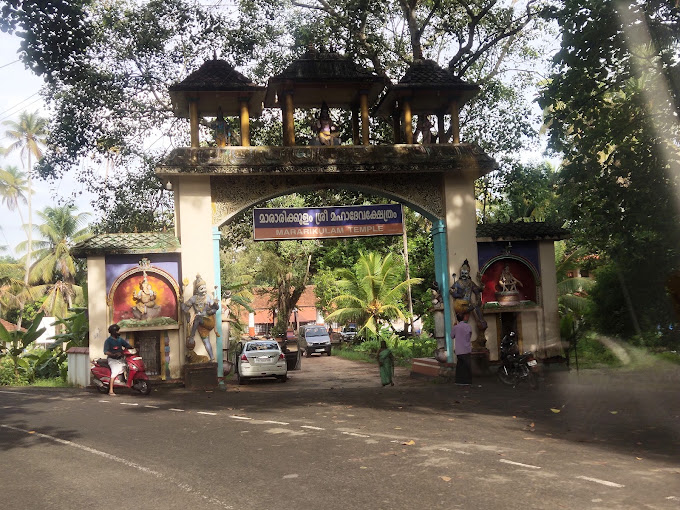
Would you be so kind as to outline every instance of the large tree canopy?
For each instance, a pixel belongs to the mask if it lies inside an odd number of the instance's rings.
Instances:
[[[239,0],[233,10],[219,10],[219,4],[202,4],[185,0],[151,0],[143,2],[116,0],[109,2],[4,2],[3,11],[7,13],[6,30],[15,27],[23,40],[22,60],[44,76],[48,85],[45,92],[55,111],[50,123],[49,149],[40,170],[44,176],[58,176],[65,170],[76,166],[83,157],[95,161],[109,158],[119,168],[157,142],[186,145],[188,132],[185,123],[173,117],[166,88],[195,69],[214,54],[248,70],[263,82],[311,45],[337,49],[380,74],[397,81],[410,62],[420,58],[432,58],[464,79],[485,84],[482,94],[462,120],[468,140],[483,144],[492,154],[517,151],[526,135],[533,135],[526,98],[516,92],[537,81],[532,69],[541,52],[538,22],[547,2],[535,0],[500,2],[493,0],[465,2],[458,0],[418,1],[317,0],[284,2],[269,0]]]
[[[561,48],[555,58],[555,70],[544,91],[542,103],[548,113],[551,147],[565,158],[560,174],[562,194],[568,207],[569,224],[577,242],[599,256],[601,261],[612,265],[606,283],[617,282],[617,287],[597,288],[593,295],[609,298],[598,300],[600,317],[618,317],[615,331],[622,333],[665,330],[674,321],[665,288],[669,274],[680,266],[680,218],[678,214],[680,162],[677,77],[679,68],[680,14],[669,2],[653,1],[616,2],[604,0],[567,1],[555,15],[562,29]]]

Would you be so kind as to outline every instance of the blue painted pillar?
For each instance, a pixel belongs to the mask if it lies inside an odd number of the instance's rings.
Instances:
[[[441,292],[444,309],[445,337],[447,353],[447,361],[452,364],[453,360],[452,328],[449,286],[448,261],[447,251],[446,226],[444,220],[438,220],[433,223],[431,234],[433,239],[435,263],[435,277],[439,285]]]
[[[223,372],[223,340],[222,335],[221,306],[221,277],[220,258],[219,243],[221,236],[218,227],[213,227],[212,233],[213,243],[213,262],[214,266],[213,271],[215,282],[214,296],[219,304],[215,317],[216,323],[215,331],[220,334],[216,336],[216,346],[217,374],[220,390],[225,388]]]

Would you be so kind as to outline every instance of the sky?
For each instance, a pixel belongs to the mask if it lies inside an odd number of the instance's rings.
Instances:
[[[8,120],[17,121],[20,113],[24,111],[35,112],[46,118],[49,114],[39,92],[43,81],[26,69],[22,63],[18,61],[19,38],[0,31],[0,147],[6,147],[11,142],[3,136],[8,127],[1,124]],[[36,218],[35,211],[40,210],[47,206],[57,206],[59,198],[69,198],[73,192],[83,191],[83,195],[77,195],[76,204],[78,212],[93,212],[89,202],[91,197],[81,184],[76,183],[72,175],[67,175],[63,179],[50,183],[37,179],[33,180],[34,191],[32,205],[34,222]],[[7,245],[7,250],[0,253],[2,255],[18,256],[14,249],[18,243],[26,239],[25,233],[22,229],[19,213],[9,211],[4,204],[0,204],[0,246]],[[15,166],[24,171],[19,153],[14,153],[5,157],[0,156],[0,168]],[[27,222],[27,209],[24,205],[22,213]]]

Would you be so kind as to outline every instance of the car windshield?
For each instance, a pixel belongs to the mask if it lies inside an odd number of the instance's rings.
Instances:
[[[278,345],[276,342],[266,341],[260,342],[253,342],[248,344],[246,348],[247,351],[274,350],[278,350]]]
[[[321,327],[316,327],[318,328],[308,328],[306,331],[306,336],[308,337],[327,336],[328,334],[327,330],[325,328]]]

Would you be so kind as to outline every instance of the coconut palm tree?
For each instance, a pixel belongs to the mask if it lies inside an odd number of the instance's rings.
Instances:
[[[400,304],[409,284],[415,285],[421,283],[422,279],[418,278],[403,279],[401,268],[396,262],[391,253],[382,258],[380,254],[372,252],[367,254],[361,252],[358,260],[353,269],[338,269],[339,280],[338,284],[343,293],[332,300],[339,308],[328,316],[326,320],[333,319],[342,322],[349,320],[356,321],[360,326],[360,331],[370,331],[372,336],[377,336],[381,323],[390,319],[397,318],[405,319]]]
[[[59,317],[64,317],[68,309],[74,305],[82,302],[83,289],[75,283],[76,266],[75,261],[71,253],[71,249],[74,244],[85,239],[90,234],[86,224],[89,213],[76,213],[72,206],[66,205],[59,207],[47,207],[43,210],[36,213],[43,222],[34,226],[37,237],[33,254],[36,260],[30,268],[29,280],[32,290],[39,294],[48,296],[41,308],[47,313]],[[26,249],[26,242],[17,245],[18,252]]]
[[[37,112],[31,113],[25,111],[20,114],[18,122],[10,120],[4,121],[3,125],[8,127],[3,136],[11,141],[10,145],[2,150],[2,154],[8,154],[16,151],[20,152],[22,163],[27,170],[26,193],[26,200],[28,207],[28,237],[26,265],[25,284],[28,285],[29,269],[32,257],[32,235],[31,174],[34,157],[37,162],[42,156],[42,148],[45,144],[47,120],[39,116]],[[19,325],[22,321],[20,316]]]
[[[0,201],[11,211],[18,211],[22,225],[25,223],[20,204],[27,204],[29,191],[27,174],[21,171],[15,166],[8,166],[4,169],[0,169]]]

